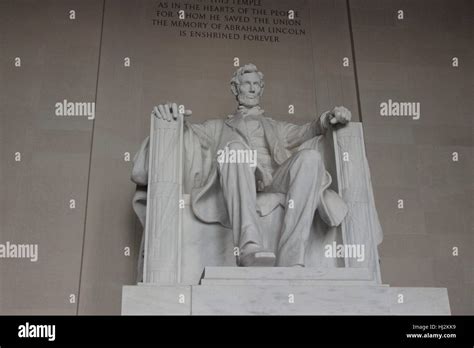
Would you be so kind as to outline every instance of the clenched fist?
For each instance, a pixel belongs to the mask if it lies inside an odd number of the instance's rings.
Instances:
[[[170,121],[176,121],[179,115],[183,115],[185,117],[190,117],[193,111],[184,109],[184,106],[178,107],[178,104],[169,102],[165,104],[160,104],[154,107],[151,115],[163,120]]]
[[[336,107],[330,112],[329,117],[329,123],[330,125],[343,124],[343,125],[348,123],[349,122],[350,122],[352,116],[350,110],[349,110],[343,106],[338,106],[340,107]]]

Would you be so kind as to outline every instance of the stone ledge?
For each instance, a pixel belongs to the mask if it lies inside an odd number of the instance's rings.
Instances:
[[[148,284],[140,284],[135,286],[123,286],[122,295],[122,315],[191,315],[191,286],[160,286]],[[184,294],[184,303],[180,303],[180,296]]]
[[[344,280],[308,279],[238,279],[215,279],[212,278],[208,279],[201,279],[200,285],[248,285],[254,285],[293,286],[306,286],[329,285],[361,285],[384,286],[389,286],[382,284],[377,284],[375,280]]]
[[[450,315],[450,310],[447,290],[443,288],[408,288],[367,285],[296,285],[292,286],[258,285],[211,285],[177,286],[139,285],[123,287],[122,314],[127,315]],[[398,303],[398,294],[403,294],[403,303]],[[179,295],[184,295],[185,303],[179,303]],[[290,295],[292,300],[290,304]]]
[[[305,268],[283,267],[205,267],[203,272],[202,279],[223,279],[268,280],[272,279],[289,280],[373,280],[372,276],[367,268]]]

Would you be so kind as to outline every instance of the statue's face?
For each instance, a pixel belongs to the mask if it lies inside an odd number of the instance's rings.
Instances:
[[[242,74],[240,78],[240,83],[238,86],[238,93],[237,97],[240,105],[250,108],[259,105],[262,91],[261,84],[261,80],[259,76],[256,72]]]

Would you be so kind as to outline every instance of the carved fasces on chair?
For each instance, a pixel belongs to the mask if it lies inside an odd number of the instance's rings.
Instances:
[[[381,229],[375,208],[369,169],[365,152],[362,124],[357,122],[351,122],[346,126],[334,131],[334,145],[336,156],[338,191],[348,206],[349,211],[341,226],[342,232],[343,244],[352,247],[364,246],[365,257],[363,261],[353,258],[345,257],[345,267],[367,267],[372,271],[377,282],[381,283],[378,259],[377,245],[381,240]]]
[[[182,161],[183,117],[179,116],[178,120],[172,122],[152,116],[151,121],[149,163],[149,176],[148,181],[145,248],[144,283],[175,284],[179,282],[180,276],[181,212],[179,201],[182,194]]]

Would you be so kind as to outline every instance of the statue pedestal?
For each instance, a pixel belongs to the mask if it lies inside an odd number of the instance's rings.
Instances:
[[[362,268],[334,268],[330,269],[300,268],[206,267],[199,285],[187,285],[165,286],[150,284],[140,284],[136,286],[123,286],[122,314],[129,315],[283,315],[450,315],[450,310],[447,290],[443,288],[390,287],[376,283],[368,269]]]

